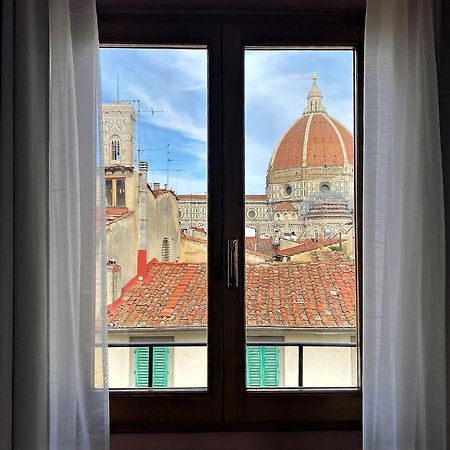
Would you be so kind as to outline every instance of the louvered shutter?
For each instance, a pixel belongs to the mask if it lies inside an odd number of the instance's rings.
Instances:
[[[270,387],[279,386],[279,347],[275,346],[268,346],[262,347],[263,353],[263,375],[262,386],[266,387]]]
[[[258,346],[247,346],[246,351],[246,383],[247,387],[260,387],[262,382],[261,372],[262,366],[262,348]]]
[[[153,347],[153,359],[152,382],[152,387],[168,387],[168,379],[169,369],[168,365],[169,355],[169,347]]]
[[[134,349],[135,361],[135,368],[134,373],[135,387],[141,388],[148,387],[148,376],[149,354],[149,349],[146,347],[137,347]]]

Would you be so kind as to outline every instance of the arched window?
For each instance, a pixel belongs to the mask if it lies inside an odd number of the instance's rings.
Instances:
[[[111,159],[114,160],[119,160],[120,158],[120,142],[118,137],[116,136],[115,135],[112,139],[111,144]]]
[[[162,243],[162,247],[161,260],[164,262],[168,262],[169,260],[170,249],[169,246],[169,242],[168,238],[164,237]]]

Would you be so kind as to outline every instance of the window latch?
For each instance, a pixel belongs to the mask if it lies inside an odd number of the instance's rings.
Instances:
[[[227,261],[228,259],[227,266],[227,287],[231,289],[238,288],[238,239],[228,239],[227,244],[228,250],[227,252],[228,256]]]

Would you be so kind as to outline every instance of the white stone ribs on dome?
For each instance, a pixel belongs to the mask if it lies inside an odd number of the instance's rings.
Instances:
[[[344,164],[348,164],[348,160],[347,153],[345,146],[344,141],[340,132],[333,121],[327,115],[323,115],[333,128],[339,140],[343,156]]]
[[[306,126],[303,144],[302,164],[302,168],[307,166],[307,155],[308,143],[310,128],[311,124],[314,114],[310,114],[308,118],[307,124]]]

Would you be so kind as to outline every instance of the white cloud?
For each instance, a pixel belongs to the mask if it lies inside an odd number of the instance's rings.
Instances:
[[[109,50],[102,62],[105,98],[115,99],[116,74],[120,72],[121,98],[136,98],[141,100],[142,109],[153,109],[165,111],[153,116],[148,113],[141,113],[142,147],[164,147],[168,144],[175,148],[183,161],[175,165],[184,171],[173,173],[173,187],[180,193],[203,193],[206,189],[205,173],[206,157],[205,145],[207,137],[206,119],[207,51],[167,50]],[[313,70],[318,73],[319,83],[328,112],[352,130],[353,121],[351,53],[306,51],[252,51],[246,53],[246,191],[252,193],[264,193],[267,166],[272,153],[284,133],[303,113]],[[165,174],[154,174],[160,179],[165,179]]]

